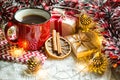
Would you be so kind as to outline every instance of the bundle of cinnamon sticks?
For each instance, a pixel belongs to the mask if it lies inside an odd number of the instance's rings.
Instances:
[[[61,55],[62,51],[61,47],[60,38],[59,32],[55,32],[57,31],[55,30],[52,31],[53,43],[53,51],[57,52],[57,55]]]

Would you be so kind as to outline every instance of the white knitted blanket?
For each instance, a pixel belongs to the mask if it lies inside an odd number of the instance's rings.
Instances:
[[[66,58],[62,60],[56,60],[50,59],[46,60],[42,67],[38,73],[39,74],[37,74],[33,76],[28,75],[24,75],[24,70],[27,68],[26,65],[16,63],[6,62],[0,61],[0,80],[110,80],[111,75],[111,71],[110,70],[106,71],[104,75],[100,76],[97,76],[97,75],[86,72],[85,67],[81,64],[79,65],[82,65],[78,67],[78,65],[71,55]]]

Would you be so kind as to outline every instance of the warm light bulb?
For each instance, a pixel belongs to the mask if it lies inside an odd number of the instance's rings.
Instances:
[[[23,46],[27,47],[25,46],[27,46],[27,42],[25,40],[23,43]]]
[[[24,49],[27,49],[28,47],[28,41],[24,40],[22,42],[21,40],[18,44],[20,45],[18,46]]]
[[[10,52],[11,56],[15,57],[19,57],[23,55],[25,52],[23,48],[17,48],[15,47],[11,49]]]
[[[14,51],[15,55],[16,53],[19,54],[20,54],[24,51],[21,49],[15,49]]]

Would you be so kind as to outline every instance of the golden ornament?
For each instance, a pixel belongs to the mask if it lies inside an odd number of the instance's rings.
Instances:
[[[99,74],[103,74],[107,69],[108,64],[108,60],[102,53],[98,52],[97,52],[93,58],[94,59],[91,59],[89,64],[88,67],[89,71],[92,72]]]
[[[82,30],[86,32],[87,31],[89,31],[89,29],[95,27],[96,24],[90,16],[87,15],[89,14],[83,13],[79,16],[79,28],[80,26]]]
[[[27,61],[27,65],[28,69],[27,68],[26,73],[31,74],[36,74],[39,70],[41,67],[41,60],[38,59],[38,57],[32,57]]]

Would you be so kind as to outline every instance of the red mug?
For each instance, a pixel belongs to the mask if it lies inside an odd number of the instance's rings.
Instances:
[[[45,10],[37,8],[23,8],[25,9],[21,9],[17,11],[14,15],[14,17],[12,21],[13,22],[8,23],[5,27],[5,36],[9,43],[13,44],[17,44],[20,47],[24,48],[26,50],[38,50],[42,45],[43,47],[43,45],[50,35],[50,20],[51,16],[49,12]],[[13,25],[16,29],[15,28],[16,32],[16,37],[18,37],[14,40],[12,40],[9,38],[8,31]]]

